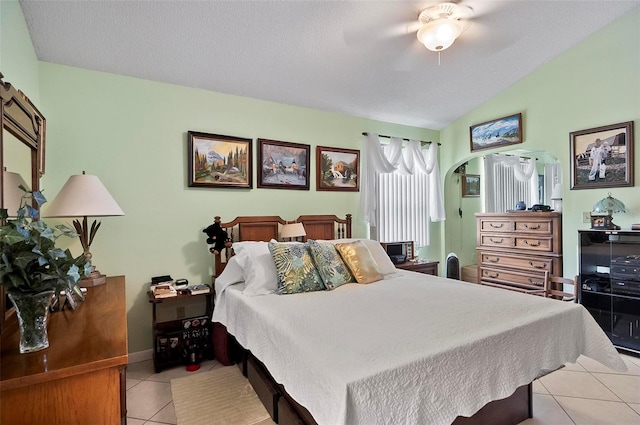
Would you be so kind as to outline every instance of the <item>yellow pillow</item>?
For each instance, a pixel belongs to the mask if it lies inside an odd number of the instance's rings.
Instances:
[[[372,255],[366,246],[361,240],[347,243],[337,243],[335,246],[342,258],[358,283],[365,284],[377,281],[383,279],[383,275],[379,273]]]

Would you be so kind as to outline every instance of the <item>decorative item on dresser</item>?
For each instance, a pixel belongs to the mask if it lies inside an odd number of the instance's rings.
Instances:
[[[83,217],[83,221],[77,220],[72,221],[79,236],[86,260],[92,260],[92,255],[90,251],[90,247],[100,226],[101,222],[94,220],[89,229],[88,216],[96,217],[115,216],[124,216],[125,214],[97,176],[87,174],[83,171],[81,175],[74,175],[69,178],[46,211],[46,217]],[[91,274],[83,278],[79,283],[82,287],[96,286],[106,283],[106,275],[101,274],[94,265]]]
[[[8,319],[2,337],[0,363],[0,423],[5,424],[102,424],[109,425],[126,422],[125,371],[128,359],[125,284],[124,276],[108,277],[106,285],[88,288],[85,302],[76,310],[66,310],[50,314],[49,333],[52,344],[48,349],[25,355],[18,354],[18,330],[15,318]]]
[[[537,212],[520,211],[505,213],[476,213],[477,225],[477,242],[478,274],[480,284],[523,292],[543,290],[545,270],[556,276],[562,276],[562,241],[561,214],[556,212]]]

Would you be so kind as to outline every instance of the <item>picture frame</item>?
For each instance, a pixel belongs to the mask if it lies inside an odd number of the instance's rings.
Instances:
[[[474,174],[466,174],[461,176],[462,197],[480,197],[480,175]]]
[[[258,165],[259,167],[257,188],[281,189],[300,190],[309,190],[310,145],[265,139],[258,138]]]
[[[251,189],[253,184],[252,163],[253,159],[252,152],[253,139],[198,132],[188,131],[188,187],[195,187]]]
[[[611,229],[615,228],[612,222],[612,217],[609,215],[591,215],[590,218],[591,225],[591,229]]]
[[[317,146],[316,151],[316,191],[336,191],[359,192],[360,154],[360,150],[321,146]]]
[[[633,120],[584,130],[575,131],[570,133],[570,145],[571,181],[570,190],[634,186],[633,172],[634,168],[634,145]]]
[[[471,152],[522,143],[523,142],[522,119],[522,113],[515,114],[474,125],[470,127],[470,148]]]

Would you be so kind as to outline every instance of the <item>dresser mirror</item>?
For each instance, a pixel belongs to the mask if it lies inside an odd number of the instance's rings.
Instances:
[[[0,171],[0,187],[2,191],[0,198],[0,207],[14,209],[19,199],[15,199],[16,188],[7,186],[16,181],[15,177],[20,176],[31,190],[38,190],[40,178],[44,172],[44,156],[46,125],[46,120],[25,94],[7,82],[3,81],[3,76],[0,72],[0,106],[2,114],[2,133],[0,133]],[[0,332],[4,326],[4,322],[14,311],[5,293],[4,287],[0,285]],[[15,216],[16,211],[8,211],[9,216]],[[15,198],[7,199],[10,195]],[[36,209],[38,205],[33,205]]]

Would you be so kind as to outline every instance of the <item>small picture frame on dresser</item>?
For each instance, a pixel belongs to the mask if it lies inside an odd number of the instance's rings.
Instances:
[[[609,215],[591,215],[590,219],[591,223],[591,229],[604,229],[604,230],[613,228],[612,217]]]

